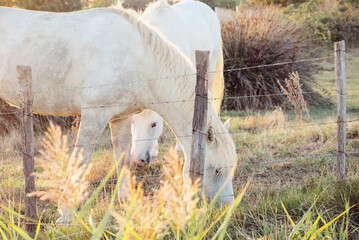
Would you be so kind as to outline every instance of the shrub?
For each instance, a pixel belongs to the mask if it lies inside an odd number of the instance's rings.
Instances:
[[[121,0],[122,3],[125,8],[131,8],[137,11],[143,11],[150,2],[153,2],[150,0]],[[92,0],[87,2],[90,8],[97,7],[108,7],[114,5],[115,5],[119,2],[116,0]]]
[[[359,9],[355,8],[354,5],[349,2],[341,2],[334,0],[326,1],[328,0],[311,0],[299,5],[290,5],[284,12],[289,15],[292,20],[304,26],[305,30],[312,35],[312,38],[322,45],[325,41],[331,48],[334,41],[346,40],[349,46],[355,47],[359,46]]]
[[[202,2],[206,4],[212,8],[219,7],[224,8],[235,9],[239,2],[239,0],[199,0]]]
[[[122,4],[125,8],[130,8],[135,10],[136,11],[144,11],[149,4],[156,1],[150,0],[121,0]],[[92,8],[97,7],[108,7],[113,5],[117,5],[119,1],[117,0],[89,0],[88,2],[87,0],[88,7]],[[167,0],[168,3],[171,4],[178,2],[177,0]]]
[[[13,1],[14,6],[30,10],[50,11],[53,12],[67,12],[74,11],[82,9],[83,5],[83,4],[82,0],[73,0],[69,1],[57,0],[36,0],[38,1],[30,0],[15,0],[17,1]]]
[[[272,5],[254,4],[256,5],[242,5],[235,17],[222,23],[222,35],[225,64],[225,96],[243,96],[243,98],[230,99],[223,102],[227,109],[237,110],[250,108],[254,109],[267,108],[282,105],[287,99],[282,95],[280,88],[276,81],[278,79],[282,84],[289,73],[297,71],[300,77],[303,81],[303,93],[311,90],[308,82],[316,68],[312,62],[304,62],[268,67],[254,68],[237,71],[228,71],[232,69],[285,62],[289,62],[307,58],[306,53],[311,46],[301,27],[282,14],[280,7]],[[319,95],[311,94],[305,96],[308,102],[314,104],[319,99]],[[255,98],[254,95],[263,95]]]
[[[14,2],[11,0],[0,0],[0,6],[4,6],[9,7],[13,6]]]

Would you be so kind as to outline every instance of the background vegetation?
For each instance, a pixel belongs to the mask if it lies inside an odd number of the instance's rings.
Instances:
[[[232,19],[226,20],[222,22],[222,35],[225,65],[226,70],[285,62],[290,62],[310,58],[310,53],[312,46],[311,41],[305,33],[302,25],[290,20],[288,16],[282,14],[280,7],[273,5],[256,4],[241,6]],[[243,96],[244,98],[231,99],[224,102],[226,109],[236,110],[245,109],[257,109],[270,108],[274,106],[282,106],[286,101],[286,97],[281,94],[280,86],[277,82],[283,83],[290,73],[298,71],[302,85],[303,92],[310,92],[311,88],[308,82],[312,80],[312,74],[318,69],[314,62],[300,62],[300,63],[281,65],[273,67],[252,68],[248,69],[229,71],[225,71],[225,94],[227,97],[236,96]],[[315,94],[306,94],[305,96],[311,105],[318,103],[319,95]],[[248,97],[260,95],[262,97]]]

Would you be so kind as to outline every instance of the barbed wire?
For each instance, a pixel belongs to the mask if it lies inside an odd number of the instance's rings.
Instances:
[[[334,57],[332,56],[328,57],[316,58],[311,59],[307,59],[269,64],[247,67],[228,69],[221,71],[212,71],[207,73],[228,72],[246,70],[257,68],[270,67],[303,62],[310,61],[319,61],[332,58]],[[224,100],[245,98],[262,97],[277,96],[281,95],[286,96],[286,95],[305,94],[313,94],[318,92],[312,91],[308,92],[285,94],[281,93],[275,94],[265,94],[257,95],[241,96],[237,96],[218,98],[208,99],[211,100]],[[330,156],[335,156],[335,154],[326,154],[328,155],[316,156],[312,156],[293,158],[286,159],[275,161],[270,161],[255,163],[241,164],[236,167],[242,167],[246,166],[267,164],[283,162],[292,161],[303,159],[323,157]],[[311,126],[315,125],[334,124],[338,122],[333,122],[331,123],[321,123],[309,124],[298,126],[288,126],[281,128],[269,128],[255,129],[255,131],[279,129],[283,129],[303,127]],[[193,102],[194,98],[190,100],[174,101],[167,101],[155,103],[149,103],[152,104],[166,104],[170,103]],[[164,78],[159,79],[155,79],[145,80],[148,81],[163,80],[169,78],[177,78],[182,77],[193,76],[197,74],[188,74],[186,75],[182,75]],[[244,130],[225,132],[220,133],[220,132],[214,133],[217,134],[237,133],[242,132],[251,132],[254,130],[250,129],[248,130]],[[93,88],[110,86],[114,86],[111,84],[107,84],[105,85],[91,86],[79,88],[77,89]],[[137,178],[157,177],[165,175],[163,174],[156,174],[152,175],[138,176]],[[0,115],[14,114],[19,112],[17,111],[10,112],[0,112]],[[96,108],[115,107],[119,105],[111,106],[104,106],[92,107],[87,108]],[[140,141],[157,140],[155,139],[147,139],[135,140]],[[186,136],[179,136],[182,137],[192,137],[192,135],[188,135]],[[64,89],[60,91],[67,91],[71,89]],[[359,121],[356,119],[348,122]],[[98,180],[93,182],[99,182],[104,180]],[[47,187],[36,187],[39,189]],[[34,93],[42,93],[38,92],[34,91]],[[64,110],[70,110],[68,109],[61,109]],[[228,168],[227,166],[222,168]],[[25,190],[22,187],[21,190]],[[331,91],[336,91],[335,89]],[[60,110],[59,108],[55,110]],[[86,109],[86,107],[83,108]]]
[[[285,65],[289,64],[305,62],[316,61],[320,61],[328,59],[334,58],[334,56],[330,56],[326,57],[322,57],[309,59],[304,59],[300,60],[283,62],[271,64],[266,64],[254,66],[248,67],[244,67],[238,68],[228,69],[221,71],[211,71],[208,73],[225,72],[229,72],[236,71],[253,69],[258,68],[268,67]]]
[[[279,96],[298,95],[315,94],[319,94],[319,92],[315,91],[308,91],[306,92],[298,92],[285,94],[285,93],[263,94],[259,94],[253,95],[255,94],[244,96],[230,96],[224,97],[208,98],[209,101],[224,100],[242,99],[245,98],[267,97]],[[85,106],[81,107],[81,110],[91,109],[110,108],[120,107],[123,106],[128,105],[126,102],[122,104],[101,105],[95,106]],[[196,100],[194,99],[189,99],[185,100],[165,101],[159,102],[155,102],[145,103],[148,105],[171,104],[174,103],[182,103],[193,102]],[[51,111],[74,111],[74,109],[72,108],[54,108],[56,109],[51,109]],[[1,112],[0,111],[0,115],[11,115],[16,114],[20,112],[18,109],[17,111]],[[337,92],[337,90],[333,89],[331,90],[326,90],[326,92]],[[350,89],[353,90],[359,90],[357,89]]]
[[[293,158],[289,158],[278,160],[270,161],[242,164],[230,166],[226,166],[218,168],[219,169],[227,168],[240,167],[252,166],[259,165],[272,164],[285,162],[302,160],[305,159],[315,159],[325,157],[333,157],[337,155],[335,154],[327,154],[323,155],[312,155],[300,157]],[[154,178],[159,177],[167,175],[163,173],[161,174],[152,174],[146,175],[136,176],[137,179],[150,178]],[[4,189],[3,192],[6,193],[6,192],[21,191],[25,190],[25,188],[14,188],[10,189]],[[105,180],[103,179],[99,179],[101,180],[97,180],[89,181],[90,184],[103,182]],[[49,186],[38,186],[40,187],[36,187],[36,189],[43,189],[52,188]],[[359,154],[359,152],[346,152],[347,155],[350,155]],[[118,178],[112,178],[114,179],[109,179],[108,182],[118,181]],[[209,169],[204,169],[204,171],[211,170]]]
[[[280,187],[275,188],[271,188],[259,190],[248,191],[244,194],[253,194],[269,192],[276,191],[291,190],[289,189],[301,188],[315,185],[313,184],[303,184],[301,185],[295,185]]]
[[[104,84],[89,86],[78,87],[61,89],[57,90],[46,90],[42,91],[38,90],[34,90],[32,93],[38,94],[42,93],[70,91],[81,90],[95,88],[111,87],[116,86],[120,86],[126,84],[131,84],[148,82],[157,81],[161,81],[169,79],[184,78],[194,76],[196,76],[196,73],[190,73],[188,74],[183,74],[175,76],[171,76],[159,78],[152,78],[145,80],[131,81],[118,83]],[[254,66],[244,67],[229,69],[213,71],[209,71],[206,73],[211,74],[215,74],[219,72],[229,72],[245,70],[249,70],[257,68],[274,67],[278,66],[298,63],[307,62],[311,62],[320,61],[332,58],[334,58],[334,56],[329,56],[325,57],[321,57],[315,58],[305,59],[290,61],[281,62],[270,64],[265,64]]]
[[[258,165],[270,164],[294,161],[305,159],[311,159],[325,157],[329,157],[336,156],[336,154],[328,154],[324,155],[316,155],[300,157],[292,158],[288,158],[280,160],[269,161],[252,163],[242,164],[236,165],[237,168],[238,167],[242,167]],[[304,127],[316,125],[321,124],[319,125],[328,124],[334,124],[338,122],[333,122],[331,123],[319,123],[309,124],[294,126],[289,127],[290,128],[299,127]],[[164,176],[166,174],[153,174],[149,175],[137,176],[138,179],[144,178],[148,178]],[[12,188],[14,189],[9,189],[3,190],[2,188],[2,193],[14,191],[22,191],[26,189],[24,188]],[[36,189],[45,189],[50,187],[48,186],[38,186],[40,187],[36,187]],[[89,181],[91,183],[103,182],[105,180],[97,180],[93,181]],[[359,154],[359,152],[347,152],[346,154],[348,155],[355,154]],[[234,166],[225,166],[220,168],[220,169],[225,168],[231,168],[236,167]],[[350,122],[359,121],[359,119],[354,119],[356,120],[348,120],[345,122]],[[277,129],[279,128],[262,128],[261,130]],[[254,131],[252,130],[240,130],[240,132],[250,131]],[[119,179],[111,179],[108,181],[116,181]],[[1,152],[1,154],[9,153],[6,150],[5,152]],[[143,140],[138,140],[141,141],[145,141],[150,140],[152,139],[147,139]],[[231,131],[230,133],[237,132],[239,131]],[[230,132],[224,132],[224,133],[228,133]],[[206,170],[204,171],[208,170],[210,169],[204,169]],[[288,128],[288,127],[284,127],[284,128]]]
[[[338,124],[338,121],[334,121],[332,122],[326,122],[312,123],[296,125],[288,126],[266,127],[268,128],[257,128],[232,130],[223,132],[215,132],[212,134],[217,135],[229,134],[238,133],[255,133],[268,131],[277,130],[281,130],[294,129],[310,127],[315,126],[329,125]],[[164,138],[168,139],[188,138],[192,138],[192,133],[187,135],[173,136],[168,136]],[[132,143],[147,141],[154,141],[160,139],[158,138],[145,138],[147,139],[143,139],[131,140]],[[100,144],[98,143],[94,143],[92,144],[83,144],[74,146],[72,145],[68,145],[68,147],[77,147],[96,146],[100,146]],[[131,137],[131,134],[122,134],[120,135],[112,135],[112,137]],[[358,122],[359,122],[359,117],[354,119],[345,121],[345,123]],[[202,134],[206,135],[206,132]]]
[[[285,94],[284,93],[266,94],[251,95],[245,96],[235,96],[216,98],[208,98],[209,101],[224,100],[229,100],[247,98],[264,97],[279,96],[298,95],[303,94],[301,95],[312,94],[319,94],[318,92],[314,91],[309,91],[307,92],[300,92]],[[96,109],[113,108],[119,107],[126,106],[129,104],[127,103],[117,103],[115,104],[102,105],[86,106],[80,106],[78,110]],[[195,102],[195,98],[191,99],[177,100],[172,100],[157,102],[150,102],[144,104],[148,105],[156,105],[167,104],[182,103]],[[51,109],[51,112],[57,112],[70,111],[74,112],[77,108],[72,108],[66,107],[64,108],[55,108]],[[334,92],[337,90],[328,90]]]
[[[347,55],[352,56],[359,57],[359,54],[355,53],[346,52]]]
[[[13,115],[19,113],[19,111],[8,111],[4,112],[0,112],[0,115]]]

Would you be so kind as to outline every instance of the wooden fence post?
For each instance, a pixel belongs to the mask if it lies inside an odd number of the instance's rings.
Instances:
[[[346,144],[346,90],[346,78],[345,55],[345,40],[334,43],[335,59],[335,69],[336,81],[337,103],[337,120],[338,126],[337,133],[338,149],[337,156],[336,171],[338,175],[341,180],[345,180],[346,170],[345,164],[346,156],[345,154],[346,150],[345,146]]]
[[[32,91],[32,80],[31,67],[27,66],[17,66],[17,70],[20,90],[20,97],[21,119],[22,142],[23,160],[23,169],[25,180],[25,194],[35,191],[35,177],[31,175],[35,171],[34,164],[34,160],[33,125],[32,100],[33,102]],[[36,197],[26,197],[25,202],[25,215],[27,218],[37,220]],[[36,224],[26,224],[26,231],[31,235],[35,234],[36,228]]]
[[[203,187],[203,180],[204,168],[206,145],[206,132],[207,119],[208,97],[208,81],[206,80],[207,68],[209,60],[209,51],[196,51],[195,53],[196,61],[197,81],[195,89],[195,102],[192,129],[191,161],[190,162],[190,177],[193,183],[196,179],[200,178],[200,189],[202,193]]]

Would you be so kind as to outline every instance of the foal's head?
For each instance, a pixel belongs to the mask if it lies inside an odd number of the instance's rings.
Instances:
[[[131,162],[135,165],[140,166],[148,165],[153,157],[157,157],[158,153],[158,139],[162,133],[163,127],[163,120],[156,112],[146,109],[139,113],[140,114],[135,114],[132,118],[131,130],[132,134]]]

